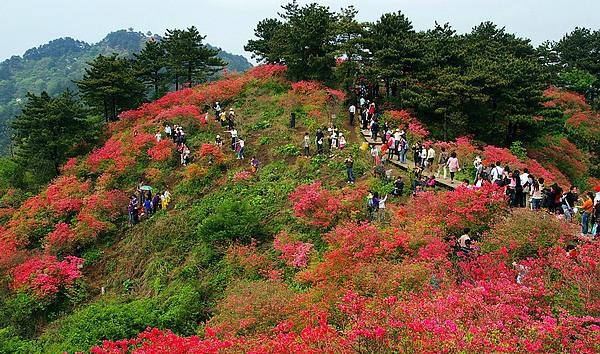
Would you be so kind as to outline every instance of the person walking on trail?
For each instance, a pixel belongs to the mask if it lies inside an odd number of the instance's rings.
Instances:
[[[308,158],[310,155],[310,139],[309,134],[310,133],[306,132],[303,139],[303,144],[304,156]]]
[[[349,184],[353,184],[355,180],[353,173],[353,161],[352,156],[349,155],[346,159],[345,162],[346,169],[347,175],[347,183]]]
[[[339,149],[342,150],[346,147],[347,143],[345,136],[340,131],[339,135],[339,139],[338,145],[339,143]]]
[[[370,153],[374,160],[374,163],[376,166],[380,164],[381,162],[381,160],[379,154],[379,150],[377,146],[373,144],[372,143]]]
[[[371,211],[370,209],[371,213],[370,219],[372,220],[376,219],[377,215],[378,215],[379,205],[380,200],[378,192],[373,192],[371,200],[371,207],[370,205]]]
[[[385,203],[387,200],[388,196],[387,193],[383,199],[382,197],[379,201],[378,210],[378,216],[379,222],[383,222],[382,223],[386,220],[386,210]]]
[[[492,169],[491,174],[491,178],[493,183],[496,183],[503,178],[504,169],[501,165],[501,161],[497,161],[494,168]]]
[[[252,157],[251,162],[250,160],[251,169],[252,173],[256,173],[258,169],[259,165],[259,161],[255,158],[257,157]]]
[[[219,136],[221,135],[216,135],[215,141],[215,145],[220,149],[222,148],[223,142],[221,137]]]
[[[320,129],[317,129],[315,140],[317,148],[317,154],[323,154],[324,150],[323,146],[324,142],[324,135],[323,131],[319,128]]]
[[[226,131],[229,132],[231,135],[231,149],[235,152],[237,147],[238,133],[237,131],[234,127],[232,130]]]
[[[578,198],[578,190],[576,186],[571,186],[569,192],[563,195],[561,199],[561,206],[563,210],[564,215],[567,222],[572,222],[574,211],[574,205]]]
[[[353,126],[354,121],[356,112],[356,106],[353,104],[351,104],[349,108],[349,122],[350,126]]]
[[[424,144],[423,146],[422,144],[420,155],[421,166],[425,169],[427,169],[427,149]]]
[[[483,164],[480,156],[476,156],[473,162],[474,172],[473,179],[474,183],[478,180],[478,176],[483,172]]]
[[[537,180],[534,179],[531,186],[531,206],[532,210],[540,210],[542,205],[543,197],[543,181],[542,184]]]
[[[415,142],[412,147],[413,158],[415,166],[415,167],[421,165],[420,158],[421,147],[419,142]]]
[[[228,127],[230,130],[234,128],[235,124],[235,114],[233,108],[230,108],[229,112],[227,116]]]
[[[448,169],[447,162],[449,158],[449,155],[444,146],[443,148],[442,146],[438,161],[438,167],[436,175],[439,179],[441,171],[443,170],[443,179],[447,179],[447,171]]]
[[[402,134],[401,139],[399,144],[400,154],[399,158],[401,163],[405,164],[407,163],[407,159],[408,147],[409,147],[408,142],[405,137]]]
[[[594,205],[593,200],[595,195],[591,192],[587,192],[585,200],[581,207],[582,213],[582,230],[581,232],[583,236],[587,236],[590,230],[589,225],[590,219],[592,215]]]
[[[394,133],[393,134],[393,140],[394,144],[393,149],[395,154],[397,155],[398,161],[401,161],[401,154],[400,147],[401,149],[400,142],[401,144],[402,134],[400,133],[400,129],[395,129]]]
[[[379,128],[379,124],[377,121],[373,120],[371,123],[371,138],[372,138],[374,142],[376,142],[378,138]]]
[[[152,200],[152,213],[155,214],[157,214],[156,213],[160,207],[160,193],[157,191]]]
[[[436,154],[436,153],[432,145],[430,145],[427,151],[427,161],[428,169],[431,173],[433,170],[433,166]]]
[[[243,139],[241,138],[240,137],[237,143],[237,150],[236,148],[237,155],[237,159],[244,159],[244,155],[245,143]]]
[[[168,139],[172,137],[172,129],[170,125],[168,123],[166,126],[165,124],[164,131],[165,135],[167,138]]]
[[[447,164],[450,174],[451,179],[451,183],[454,183],[454,179],[456,172],[460,171],[460,167],[459,160],[458,160],[456,152],[452,152],[449,159],[448,158]]]
[[[215,114],[215,120],[218,121],[220,120],[221,112],[221,107],[218,101],[217,101],[214,106]]]

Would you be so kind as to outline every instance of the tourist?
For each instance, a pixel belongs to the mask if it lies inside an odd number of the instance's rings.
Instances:
[[[385,197],[380,199],[379,198],[378,209],[378,216],[379,222],[384,222],[386,218],[386,211],[385,202],[387,201],[388,195],[385,195]]]
[[[157,191],[152,200],[152,213],[155,214],[158,210],[160,206],[160,193]]]
[[[347,143],[345,136],[340,131],[339,136],[339,149],[342,150],[346,147]]]
[[[372,144],[371,147],[370,151],[371,155],[372,156],[374,161],[374,165],[376,166],[380,165],[381,161],[379,152],[379,148],[374,144]]]
[[[323,142],[324,136],[324,135],[321,129],[317,129],[315,141],[317,146],[317,154],[323,154],[323,146],[324,140]]]
[[[237,147],[238,133],[236,129],[234,128],[228,131],[231,135],[231,149],[234,151],[236,151]]]
[[[374,142],[377,142],[379,131],[379,124],[376,120],[372,120],[371,125],[371,137]]]
[[[168,124],[166,124],[164,128],[164,131],[167,138],[172,138],[172,129],[170,125]]]
[[[471,228],[465,228],[462,235],[458,238],[457,243],[457,244],[459,251],[463,253],[463,255],[468,255],[471,251],[472,250],[471,245],[472,245],[472,241],[469,234],[471,230],[469,229]]]
[[[255,156],[253,156],[250,162],[251,169],[252,173],[256,173],[258,169],[259,165],[259,161],[257,160]]]
[[[353,126],[356,110],[356,106],[353,104],[351,104],[349,108],[349,122],[350,126]]]
[[[155,139],[157,143],[161,141],[162,138],[161,133],[159,130],[155,135]]]
[[[449,159],[448,160],[446,165],[447,165],[449,170],[451,179],[451,183],[454,183],[454,179],[456,172],[461,171],[460,167],[459,160],[458,160],[456,152],[452,152]]]
[[[473,163],[474,169],[474,177],[473,175],[474,185],[478,179],[479,175],[483,172],[483,164],[480,156],[476,156],[476,157]]]
[[[427,160],[427,166],[429,171],[431,172],[433,171],[433,167],[435,156],[436,154],[432,144],[428,148],[426,156]]]
[[[421,146],[420,157],[421,165],[424,169],[428,169],[427,160],[427,149],[424,144]]]
[[[407,160],[406,155],[407,157],[408,147],[408,143],[406,139],[402,134],[399,146],[400,150],[400,162],[404,164],[406,164]]]
[[[567,222],[572,222],[574,211],[574,206],[578,198],[578,191],[576,186],[571,186],[568,192],[560,199],[561,203],[561,207],[564,215]]]
[[[441,150],[438,161],[438,168],[436,176],[438,177],[440,176],[440,172],[443,168],[443,179],[447,179],[447,170],[448,168],[447,163],[449,158],[448,151],[447,153],[445,147],[442,147]]]
[[[237,159],[244,159],[245,141],[241,138],[240,137],[237,143],[237,147],[236,149],[237,155]]]
[[[221,114],[221,107],[218,101],[217,101],[214,106],[215,114],[215,120],[218,122]]]
[[[584,201],[580,208],[581,208],[582,212],[582,236],[587,236],[590,230],[589,225],[590,219],[592,215],[594,205],[593,202],[594,195],[592,192],[588,192]]]
[[[355,180],[355,178],[353,174],[353,160],[351,155],[350,155],[346,158],[345,163],[347,174],[347,183],[349,184],[353,184]]]
[[[534,210],[540,210],[541,208],[542,203],[543,199],[543,195],[542,190],[543,190],[543,186],[539,181],[534,179],[531,186],[530,190],[531,200],[531,209]],[[541,180],[543,184],[543,179],[541,179]]]
[[[490,174],[491,178],[491,182],[499,184],[496,182],[502,179],[504,173],[504,169],[501,166],[501,162],[500,161],[496,162],[495,166],[492,170]]]
[[[405,184],[402,178],[402,176],[398,176],[394,182],[394,187],[392,193],[392,195],[397,196],[401,196],[403,193],[403,191]]]
[[[220,149],[222,148],[223,142],[221,137],[219,136],[221,135],[216,135],[215,141],[215,145]]]
[[[304,156],[308,158],[310,156],[309,152],[310,148],[310,139],[309,134],[310,133],[306,132],[303,139],[303,144]]]
[[[420,166],[421,164],[420,158],[421,146],[419,142],[415,142],[412,147],[413,157],[414,162],[415,166]]]

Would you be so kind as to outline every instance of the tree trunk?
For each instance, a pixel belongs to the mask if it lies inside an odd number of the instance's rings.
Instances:
[[[179,74],[175,74],[175,79],[176,91],[180,90],[179,89]]]

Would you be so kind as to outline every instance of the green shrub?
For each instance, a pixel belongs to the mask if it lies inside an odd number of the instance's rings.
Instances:
[[[275,151],[279,154],[286,156],[292,157],[301,155],[300,154],[300,149],[294,144],[288,144],[275,148],[277,149]]]
[[[56,327],[43,334],[40,339],[40,343],[45,352],[52,353],[85,351],[95,345],[101,344],[102,340],[116,340],[133,337],[149,326],[158,326],[159,311],[151,299],[141,299],[129,303],[107,302],[100,302],[89,305],[77,311],[58,322]]]
[[[39,351],[34,347],[32,343],[19,337],[16,330],[10,327],[0,328],[0,353],[7,354],[25,354],[38,353]]]
[[[260,240],[264,239],[267,234],[267,230],[261,223],[256,208],[252,208],[244,199],[236,200],[226,199],[217,205],[211,214],[206,216],[198,227],[197,232],[198,237],[206,242],[213,243],[225,243],[233,241],[250,242],[252,238]]]

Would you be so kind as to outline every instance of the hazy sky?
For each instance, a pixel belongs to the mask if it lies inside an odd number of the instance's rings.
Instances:
[[[288,1],[268,0],[222,0],[218,1],[186,0],[0,0],[0,30],[4,35],[0,42],[0,60],[16,55],[21,55],[26,49],[46,43],[52,39],[68,36],[90,42],[98,42],[110,31],[132,27],[136,30],[162,34],[166,28],[180,28],[195,25],[200,32],[207,35],[207,42],[234,53],[247,55],[242,47],[252,35],[256,23],[263,18],[275,16],[281,5]],[[557,40],[576,26],[596,28],[600,27],[600,1],[596,0],[429,0],[356,0],[352,1],[316,1],[335,10],[353,3],[358,10],[360,20],[376,20],[382,13],[401,10],[411,19],[416,29],[430,29],[436,20],[441,23],[448,22],[459,32],[466,32],[484,20],[490,20],[521,36],[530,38],[536,45],[548,39]]]

